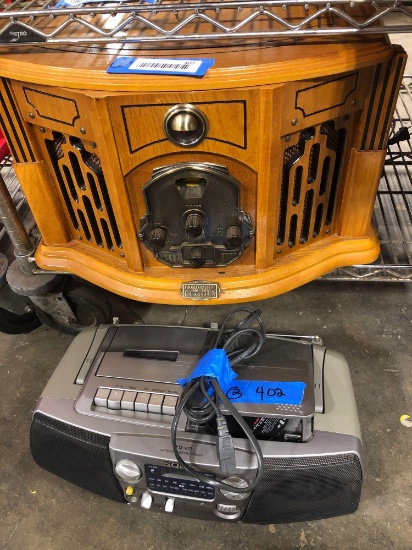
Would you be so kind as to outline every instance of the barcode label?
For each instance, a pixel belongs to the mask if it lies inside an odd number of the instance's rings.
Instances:
[[[136,70],[136,69],[153,71],[153,70],[169,72],[171,69],[174,72],[191,73],[195,73],[203,62],[200,60],[192,61],[194,60],[181,60],[163,59],[137,58],[129,67],[129,69]]]
[[[195,76],[203,76],[206,72],[214,63],[214,59],[199,58],[185,59],[161,58],[134,57],[120,56],[112,62],[106,72],[121,74],[145,74]]]

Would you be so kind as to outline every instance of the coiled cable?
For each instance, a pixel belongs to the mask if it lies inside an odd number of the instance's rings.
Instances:
[[[171,433],[172,445],[177,461],[185,471],[199,480],[214,487],[237,493],[247,493],[257,486],[263,474],[263,455],[258,442],[244,419],[226,396],[215,378],[202,376],[189,382],[183,390],[172,422]],[[226,420],[220,409],[220,403],[232,415],[250,442],[256,456],[257,464],[257,472],[254,481],[246,487],[236,487],[209,477],[193,468],[183,460],[179,453],[177,443],[177,426],[181,415],[183,411],[190,421],[200,426],[204,425],[216,417],[218,435],[217,452],[222,473],[234,472],[236,467],[234,446],[227,428]],[[241,307],[232,311],[224,320],[212,348],[219,348],[224,349],[232,367],[241,362],[254,356],[261,350],[266,338],[266,329],[260,316],[262,311]],[[248,314],[232,329],[226,329],[229,320],[240,311]],[[259,326],[256,330],[250,326],[255,323]]]

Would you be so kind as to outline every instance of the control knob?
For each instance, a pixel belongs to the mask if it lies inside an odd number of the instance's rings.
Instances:
[[[197,268],[202,267],[205,263],[206,259],[206,255],[205,250],[201,247],[194,247],[191,251],[190,264],[191,262],[192,266],[197,267]]]
[[[119,478],[124,481],[132,484],[137,482],[141,478],[142,474],[141,470],[138,465],[135,464],[132,460],[126,459],[122,459],[117,463],[115,467],[115,471]]]
[[[242,242],[242,231],[241,227],[234,225],[234,226],[229,226],[226,232],[226,237],[227,245],[232,248],[237,248],[241,246]]]
[[[245,488],[249,485],[245,480],[239,477],[235,476],[230,476],[222,481],[229,486],[240,488]],[[223,494],[227,499],[234,500],[242,500],[248,497],[250,494],[249,492],[241,493],[230,491],[229,487],[228,490],[220,489],[221,494]]]
[[[203,219],[201,215],[197,213],[192,213],[187,216],[186,223],[186,232],[189,237],[195,238],[200,236],[202,232],[203,228]]]
[[[165,246],[166,242],[166,230],[160,227],[156,227],[151,230],[149,237],[150,244],[152,245],[155,250],[157,250],[161,249]]]
[[[223,519],[232,520],[239,518],[241,514],[241,509],[234,504],[218,503],[215,509],[215,514]]]

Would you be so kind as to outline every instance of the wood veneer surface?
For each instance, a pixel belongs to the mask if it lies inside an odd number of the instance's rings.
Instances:
[[[102,48],[87,48],[68,46],[46,46],[5,48],[0,50],[0,76],[32,83],[99,91],[169,91],[222,88],[240,88],[253,85],[264,85],[312,78],[360,68],[384,61],[392,56],[392,48],[385,37],[368,36],[337,41],[328,39],[319,40],[307,39],[291,44],[284,42],[267,42],[249,45],[229,45],[209,48],[201,45],[199,49],[146,49],[125,47],[121,45]],[[106,74],[106,69],[118,55],[135,55],[153,57],[211,57],[216,59],[215,64],[203,78],[173,76],[123,75]]]

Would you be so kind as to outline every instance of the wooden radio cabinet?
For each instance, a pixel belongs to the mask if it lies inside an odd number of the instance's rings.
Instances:
[[[117,56],[122,46],[91,50],[66,46],[4,48],[0,53],[0,123],[12,153],[14,167],[41,234],[33,257],[41,269],[73,274],[110,291],[140,301],[173,304],[222,304],[267,298],[292,289],[341,266],[374,261],[380,249],[370,219],[384,160],[388,135],[405,61],[405,52],[381,36],[336,40],[281,42],[167,51],[167,57],[213,57],[217,61],[204,77],[106,74],[106,68]],[[164,50],[140,50],[139,55],[162,57]]]

